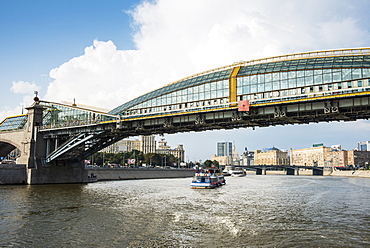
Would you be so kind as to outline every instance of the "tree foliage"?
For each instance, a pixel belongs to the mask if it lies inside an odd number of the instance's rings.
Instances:
[[[96,165],[110,165],[133,166],[142,166],[144,163],[148,166],[174,166],[181,161],[177,158],[173,156],[175,155],[169,154],[163,154],[151,153],[145,154],[138,150],[134,150],[130,152],[110,153],[99,152],[90,157],[91,164]],[[135,159],[135,164],[129,164],[128,161],[130,159]]]

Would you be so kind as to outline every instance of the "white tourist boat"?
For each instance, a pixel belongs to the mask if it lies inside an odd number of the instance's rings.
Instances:
[[[195,189],[210,189],[218,187],[226,184],[226,181],[223,175],[213,168],[207,168],[206,170],[202,171],[197,171],[194,176],[190,185],[190,188]]]
[[[246,176],[246,172],[242,169],[240,168],[236,168],[236,169],[231,171],[231,173],[230,173],[232,177],[241,177]]]

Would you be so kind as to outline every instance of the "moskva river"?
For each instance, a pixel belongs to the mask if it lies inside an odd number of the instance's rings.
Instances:
[[[241,178],[227,177],[227,185],[211,190],[189,189],[191,178],[100,182],[82,185],[0,186],[0,247],[370,247],[370,179],[331,177],[269,175],[265,176],[247,175]]]

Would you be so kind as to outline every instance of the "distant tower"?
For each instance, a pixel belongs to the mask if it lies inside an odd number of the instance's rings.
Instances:
[[[370,151],[370,141],[365,141],[361,142],[358,142],[358,150],[361,151]]]
[[[218,142],[217,145],[217,156],[232,156],[233,152],[233,144],[230,142],[227,141],[223,142]]]

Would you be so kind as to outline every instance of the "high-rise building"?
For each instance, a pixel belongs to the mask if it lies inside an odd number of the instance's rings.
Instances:
[[[143,136],[140,136],[141,147],[140,152],[141,150],[144,154],[151,153],[155,153],[156,147],[155,135],[151,135],[145,136],[141,135]]]
[[[217,154],[211,156],[211,160],[215,160],[219,162],[220,165],[239,165],[240,163],[238,153],[236,152],[236,148],[234,144],[231,142],[226,141],[224,142],[218,142],[217,145]]]
[[[217,156],[232,156],[233,150],[233,144],[230,142],[227,141],[223,142],[218,142],[217,145]]]
[[[365,141],[361,142],[358,142],[358,150],[361,151],[370,151],[370,141]]]

